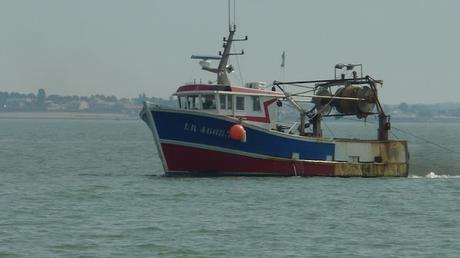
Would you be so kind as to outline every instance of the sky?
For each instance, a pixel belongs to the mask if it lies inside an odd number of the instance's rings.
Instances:
[[[140,94],[167,98],[181,85],[187,82],[215,80],[215,75],[201,70],[197,60],[189,59],[192,54],[216,55],[222,48],[222,38],[228,34],[227,0],[0,0],[0,91],[37,92],[41,87],[49,94],[72,95],[104,94],[120,97],[134,97]],[[249,41],[235,43],[234,52],[244,49],[245,55],[230,60],[237,70],[230,77],[234,84],[256,81],[329,79],[334,75],[333,66],[338,63],[363,63],[364,73],[385,82],[379,93],[383,103],[396,104],[403,102],[418,103],[460,102],[460,86],[457,79],[460,74],[460,14],[460,1],[389,0],[385,1],[361,0],[340,1],[326,0],[319,1],[301,0],[245,0],[236,2],[237,36],[249,36]],[[282,51],[286,51],[286,66],[284,72],[280,68]]]

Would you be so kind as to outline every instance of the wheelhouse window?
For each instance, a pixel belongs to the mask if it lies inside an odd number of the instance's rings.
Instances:
[[[245,107],[244,101],[244,97],[240,96],[237,96],[236,99],[236,109],[239,110],[244,110],[244,105]]]
[[[233,108],[233,95],[227,95],[227,108],[228,110],[232,110]]]
[[[178,97],[179,103],[179,108],[182,109],[187,109],[187,101],[185,96],[180,96]]]
[[[224,110],[225,108],[226,110],[226,95],[221,94],[220,96],[219,94],[220,105],[220,109]]]
[[[208,94],[210,95],[202,95],[201,97],[203,111],[204,110],[216,109],[216,102],[215,95],[214,95]]]
[[[252,96],[253,106],[253,111],[260,111],[261,109],[260,101],[260,97],[258,96]]]
[[[197,95],[190,95],[188,96],[187,97],[187,105],[188,109],[199,109],[199,96]]]

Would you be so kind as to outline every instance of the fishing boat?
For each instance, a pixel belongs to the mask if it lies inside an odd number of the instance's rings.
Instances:
[[[378,96],[377,86],[384,82],[362,74],[362,64],[339,64],[334,66],[334,78],[322,80],[288,81],[275,81],[270,84],[262,82],[253,82],[238,86],[230,82],[228,74],[235,69],[229,63],[229,57],[233,55],[241,55],[245,52],[231,53],[232,42],[245,40],[249,38],[234,38],[237,26],[229,24],[229,36],[223,39],[223,51],[217,56],[193,55],[191,59],[198,59],[202,69],[217,74],[217,81],[213,83],[190,83],[180,86],[173,95],[177,100],[177,108],[166,107],[151,103],[144,102],[140,115],[151,131],[166,175],[219,176],[278,176],[407,177],[409,155],[406,141],[389,139],[389,133],[391,129],[390,118],[384,111]],[[360,119],[364,119],[370,115],[378,116],[377,138],[373,139],[352,139],[323,136],[322,123],[324,118],[332,116],[354,116]],[[297,121],[289,125],[283,124],[278,118],[278,111],[283,104],[291,106],[297,114]],[[219,61],[217,67],[211,67],[211,60]],[[302,89],[299,93],[289,89],[294,87]],[[313,106],[309,109],[305,102],[306,98],[308,104]]]

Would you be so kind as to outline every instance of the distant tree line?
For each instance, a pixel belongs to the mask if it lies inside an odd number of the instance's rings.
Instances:
[[[454,118],[460,118],[460,103],[449,103],[427,104],[408,104],[404,102],[397,105],[383,105],[386,112],[391,114],[396,117],[411,117],[415,119],[447,118],[451,117]]]
[[[147,97],[144,92],[135,98],[118,98],[115,96],[107,96],[102,94],[98,94],[89,96],[63,96],[55,94],[47,95],[44,89],[39,89],[36,94],[32,93],[25,94],[14,92],[0,92],[0,112],[83,112],[106,113],[128,113],[137,114],[141,107],[143,101],[147,101],[167,106],[175,105],[171,100],[165,100],[161,98],[153,97]]]

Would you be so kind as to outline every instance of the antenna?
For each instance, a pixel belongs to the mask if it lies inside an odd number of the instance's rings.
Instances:
[[[230,19],[231,15],[231,6],[230,1],[232,0],[228,0],[228,20],[229,30],[231,30],[231,17]]]
[[[233,0],[233,25],[231,19],[231,0],[228,0],[228,13],[229,33],[228,37],[223,37],[223,46],[224,50],[219,52],[219,56],[201,55],[192,55],[191,58],[194,59],[198,59],[202,60],[199,63],[202,69],[217,74],[217,84],[224,85],[231,85],[227,75],[228,74],[234,71],[233,66],[228,64],[230,56],[236,56],[245,54],[243,49],[241,52],[231,52],[231,47],[233,42],[240,41],[245,41],[249,39],[246,35],[244,38],[233,38],[236,31],[236,24],[235,26],[236,15],[235,0]],[[219,60],[219,64],[217,68],[211,68],[209,60]]]
[[[235,30],[236,24],[236,0],[233,0],[233,20],[232,22],[231,15],[232,10],[231,5],[231,0],[228,0],[228,21],[229,29],[230,31]]]
[[[235,28],[236,26],[236,0],[233,0],[233,24]]]

